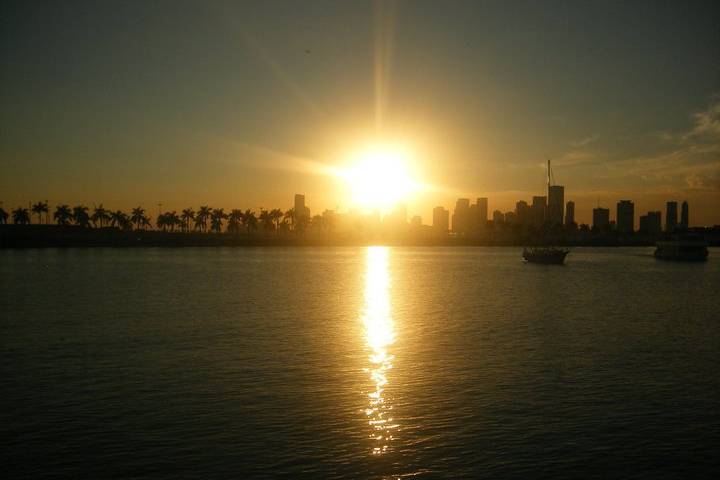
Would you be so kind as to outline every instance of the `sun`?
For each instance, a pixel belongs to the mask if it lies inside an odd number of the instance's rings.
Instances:
[[[351,201],[354,206],[367,210],[377,210],[384,212],[392,210],[398,203],[407,201],[412,193],[417,190],[418,184],[412,177],[409,167],[410,156],[407,150],[397,147],[382,146],[369,148],[364,150],[353,156],[349,166],[341,171],[341,176],[346,182]]]

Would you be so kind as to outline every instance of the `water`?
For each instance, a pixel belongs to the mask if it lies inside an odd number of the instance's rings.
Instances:
[[[522,264],[517,248],[376,248],[212,249],[91,249],[0,251],[0,320],[1,454],[3,468],[13,478],[36,478],[50,474],[70,478],[595,478],[716,477],[720,469],[717,453],[720,442],[720,251],[714,250],[706,264],[659,263],[646,248],[575,249],[564,267]]]

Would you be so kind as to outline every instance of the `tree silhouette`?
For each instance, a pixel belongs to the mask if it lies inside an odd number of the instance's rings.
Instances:
[[[260,224],[264,230],[269,231],[274,231],[274,222],[272,217],[269,211],[265,210],[261,210],[259,217]]]
[[[101,228],[105,225],[104,224],[110,221],[110,213],[104,209],[102,203],[100,205],[94,208],[94,212],[91,218],[92,221],[95,226]]]
[[[68,205],[64,204],[56,207],[56,209],[53,216],[58,225],[65,226],[69,224],[73,217],[72,211]]]
[[[30,223],[30,214],[27,208],[18,208],[12,211],[13,223],[17,225],[26,225]]]
[[[182,225],[182,231],[189,232],[191,228],[191,222],[194,222],[195,218],[195,213],[192,208],[188,208],[183,210],[181,214]]]
[[[2,208],[0,208],[0,224],[6,224],[9,216],[8,212],[7,212]]]
[[[81,205],[77,205],[79,206],[74,207],[72,213],[73,219],[77,225],[86,228],[90,226],[90,217],[88,213],[88,207]]]
[[[137,207],[132,209],[130,220],[132,224],[136,226],[136,230],[139,230],[145,227],[151,226],[150,220],[145,214],[145,210],[141,207]]]
[[[285,221],[286,220],[289,221],[291,231],[294,227],[296,217],[294,208],[291,208],[285,212],[283,217]]]
[[[243,222],[245,226],[246,230],[248,234],[252,231],[256,231],[258,227],[258,220],[255,214],[251,209],[247,209],[243,214]]]
[[[279,233],[280,228],[280,222],[282,221],[283,217],[283,211],[280,209],[274,209],[269,212],[270,216],[275,225],[275,229],[276,233]]]
[[[213,209],[210,216],[211,224],[211,228],[215,233],[220,233],[222,230],[223,220],[228,216],[224,213],[224,209],[220,208],[221,209]]]
[[[196,228],[203,232],[207,232],[207,222],[210,217],[212,210],[209,206],[201,206],[198,211],[195,218],[195,222]]]
[[[238,234],[241,228],[243,220],[243,212],[238,209],[233,209],[228,216],[228,221],[227,232],[234,234]]]
[[[131,228],[131,224],[130,220],[127,215],[123,212],[119,210],[110,213],[110,218],[109,222],[111,226],[118,228],[122,230],[127,230]]]
[[[38,223],[42,223],[42,214],[44,213],[47,215],[48,211],[48,203],[47,201],[43,202],[41,201],[32,205],[32,213],[38,215]],[[47,216],[46,217],[47,220]]]
[[[174,232],[175,227],[181,225],[182,223],[179,217],[175,211],[160,213],[157,219],[156,224],[158,228],[164,231],[170,230],[170,232]]]

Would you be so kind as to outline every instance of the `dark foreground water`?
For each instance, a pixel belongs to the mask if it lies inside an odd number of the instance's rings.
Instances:
[[[712,250],[709,262],[697,264],[661,263],[651,256],[652,249],[575,249],[565,267],[522,264],[517,248],[372,248],[366,249],[109,249],[0,251],[0,453],[4,478],[362,478],[717,478],[720,466],[720,251]]]

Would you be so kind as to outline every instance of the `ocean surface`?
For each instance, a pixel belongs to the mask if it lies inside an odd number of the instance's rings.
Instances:
[[[524,265],[518,248],[249,248],[0,250],[0,457],[4,478],[133,478],[137,479],[292,478],[388,479],[393,478],[716,478],[720,475],[720,249],[711,249],[709,262],[689,264],[656,261],[650,248],[575,248],[564,266]]]

